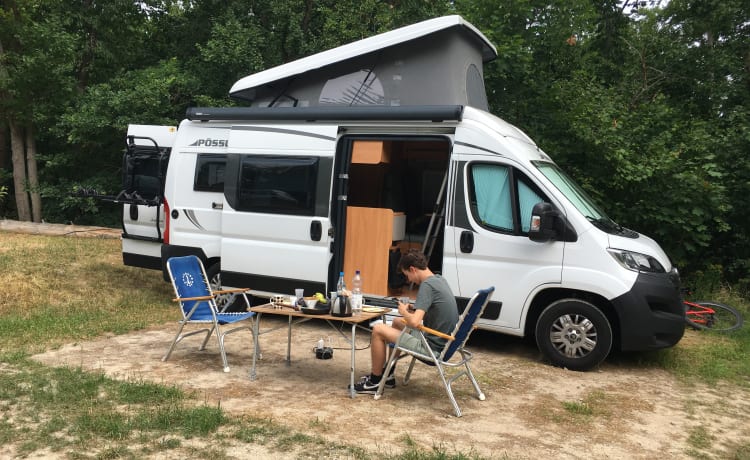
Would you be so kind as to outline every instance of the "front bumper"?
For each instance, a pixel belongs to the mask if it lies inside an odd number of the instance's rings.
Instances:
[[[616,298],[612,302],[620,322],[620,348],[625,351],[635,351],[652,350],[670,347],[678,343],[684,334],[685,326],[685,309],[681,299],[679,275],[674,268],[670,273],[655,274],[651,273],[640,273],[630,291]]]

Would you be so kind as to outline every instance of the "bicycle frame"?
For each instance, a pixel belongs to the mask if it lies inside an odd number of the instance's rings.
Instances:
[[[683,302],[686,307],[686,315],[692,322],[703,325],[707,327],[713,327],[714,317],[716,312],[714,309],[692,302],[685,300]]]

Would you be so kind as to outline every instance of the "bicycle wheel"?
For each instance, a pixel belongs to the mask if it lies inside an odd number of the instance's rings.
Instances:
[[[739,329],[743,323],[743,319],[740,313],[735,309],[727,305],[711,301],[695,301],[694,303],[698,304],[704,307],[711,308],[715,312],[705,324],[695,322],[687,319],[688,323],[693,327],[697,328],[722,332],[726,332]]]

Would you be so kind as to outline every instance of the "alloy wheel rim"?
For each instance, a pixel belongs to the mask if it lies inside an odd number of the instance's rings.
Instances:
[[[586,356],[596,348],[597,342],[597,333],[596,328],[592,322],[585,316],[578,314],[567,314],[559,316],[553,323],[550,330],[550,341],[557,350],[566,357],[579,358]]]

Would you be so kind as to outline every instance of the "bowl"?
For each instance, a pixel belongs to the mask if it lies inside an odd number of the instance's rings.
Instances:
[[[310,299],[306,298],[304,299],[306,307],[306,308],[310,309],[314,309],[315,308],[318,301],[318,299],[316,298]]]

